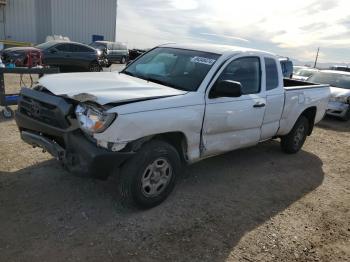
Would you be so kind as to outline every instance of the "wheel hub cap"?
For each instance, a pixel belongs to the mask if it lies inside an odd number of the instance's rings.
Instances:
[[[148,197],[154,197],[158,195],[163,192],[170,181],[172,176],[172,168],[169,162],[164,158],[158,158],[147,166],[142,176],[141,185],[143,194]]]

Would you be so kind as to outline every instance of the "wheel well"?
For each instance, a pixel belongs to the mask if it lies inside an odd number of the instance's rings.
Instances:
[[[169,133],[165,133],[154,135],[149,136],[138,139],[128,144],[124,150],[127,151],[137,151],[141,148],[143,144],[151,140],[161,140],[166,142],[173,146],[176,149],[180,156],[182,161],[187,161],[187,140],[185,136],[182,132],[167,132]]]
[[[308,108],[302,112],[301,116],[305,116],[308,119],[309,123],[309,128],[310,126],[309,130],[308,135],[312,135],[311,134],[313,130],[315,120],[317,109],[316,107],[311,107],[309,108]]]
[[[156,135],[151,138],[154,139],[162,140],[168,143],[174,147],[176,149],[180,156],[182,161],[187,161],[187,140],[185,136],[182,132],[168,132],[170,133],[165,133]]]

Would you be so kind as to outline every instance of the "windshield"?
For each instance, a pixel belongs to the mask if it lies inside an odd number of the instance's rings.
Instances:
[[[159,47],[152,50],[141,57],[120,73],[123,73],[154,82],[182,90],[191,91],[196,91],[209,71],[220,55],[216,54],[198,51],[172,48]]]
[[[338,74],[330,73],[318,72],[316,73],[308,79],[308,81],[317,83],[322,84],[328,84],[332,86],[346,89],[350,89],[350,75]]]
[[[301,69],[295,73],[296,75],[305,77],[309,77],[315,73],[316,72],[315,70],[305,69]]]

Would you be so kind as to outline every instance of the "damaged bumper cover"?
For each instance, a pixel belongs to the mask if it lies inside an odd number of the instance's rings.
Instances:
[[[49,107],[51,113],[50,117],[54,119],[62,119],[63,114],[67,119],[67,102],[62,98],[54,96],[33,90],[27,90],[19,97],[19,106],[15,118],[21,134],[21,138],[27,143],[33,146],[42,148],[64,164],[70,171],[77,174],[101,179],[105,179],[118,167],[134,154],[131,152],[114,152],[99,147],[91,141],[78,129],[76,124],[67,121],[67,125],[52,125],[48,115],[45,115],[45,106]],[[40,119],[41,116],[45,118],[46,122]],[[33,107],[35,111],[29,112]]]

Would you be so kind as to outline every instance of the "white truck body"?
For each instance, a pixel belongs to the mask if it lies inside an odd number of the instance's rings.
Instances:
[[[270,91],[266,91],[265,82],[266,75],[264,64],[264,58],[269,57],[274,59],[278,62],[278,57],[266,52],[241,48],[217,46],[195,46],[165,45],[170,48],[192,49],[223,54],[211,69],[196,92],[185,92],[120,73],[113,72],[65,74],[46,76],[39,80],[39,84],[43,86],[56,95],[65,96],[84,102],[90,100],[102,105],[121,102],[123,103],[109,109],[108,112],[114,112],[118,114],[117,120],[102,133],[93,134],[98,144],[102,146],[110,142],[116,143],[118,150],[122,150],[128,143],[144,137],[171,132],[181,132],[186,136],[187,152],[186,159],[190,162],[194,162],[206,157],[219,154],[231,150],[254,145],[262,141],[288,134],[298,118],[305,109],[314,107],[316,110],[315,123],[319,122],[325,114],[329,96],[329,89],[327,85],[308,85],[293,87],[284,87],[282,73],[280,74],[278,87]],[[259,57],[262,64],[261,68],[262,72],[261,91],[257,94],[244,95],[236,98],[223,97],[215,99],[208,99],[209,91],[219,75],[230,62],[238,58],[252,56]],[[266,107],[254,108],[256,103],[264,103]],[[281,72],[280,63],[277,64],[279,72]]]
[[[314,124],[322,119],[326,111],[330,93],[328,85],[318,85],[283,78],[280,64],[277,56],[266,52],[235,47],[204,45],[183,45],[169,44],[151,50],[126,67],[122,72],[110,72],[50,75],[41,78],[34,90],[22,88],[16,119],[23,140],[32,145],[42,147],[58,159],[72,171],[79,169],[97,178],[104,178],[119,169],[119,190],[122,200],[131,201],[143,208],[153,207],[163,201],[170,193],[183,163],[192,163],[209,157],[240,148],[247,147],[272,138],[280,137],[282,149],[287,153],[295,153],[300,150],[307,136],[311,134]]]

